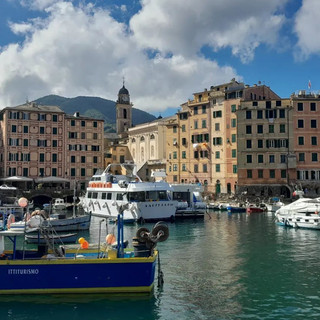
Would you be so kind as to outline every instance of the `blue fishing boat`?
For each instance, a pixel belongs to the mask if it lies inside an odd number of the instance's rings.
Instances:
[[[63,246],[56,247],[50,245],[50,238],[46,244],[38,244],[36,250],[26,250],[23,245],[22,250],[17,250],[17,237],[25,235],[25,231],[17,230],[6,230],[0,232],[0,294],[32,294],[55,293],[112,293],[151,292],[154,286],[155,273],[158,254],[156,247],[157,241],[165,241],[169,234],[168,228],[164,223],[156,224],[151,231],[145,228],[140,228],[137,232],[137,236],[133,242],[133,251],[124,248],[125,244],[123,237],[123,215],[119,213],[117,239],[113,235],[112,239],[117,240],[117,249],[113,249],[111,243],[100,243],[96,251],[88,250],[90,247],[86,241],[82,241],[78,250],[69,252],[67,248]],[[5,250],[4,245],[10,242],[13,246],[12,250]],[[111,240],[107,235],[106,241]]]
[[[246,212],[246,207],[229,206],[228,206],[227,205],[227,209],[228,213],[242,213]]]

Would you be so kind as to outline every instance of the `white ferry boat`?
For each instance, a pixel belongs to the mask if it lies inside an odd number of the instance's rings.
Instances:
[[[82,206],[86,212],[92,215],[106,218],[117,219],[120,206],[125,207],[124,212],[124,222],[146,221],[174,220],[177,205],[177,201],[172,200],[171,195],[172,189],[168,183],[163,181],[155,182],[143,182],[136,172],[136,165],[132,164],[111,164],[101,173],[96,173],[91,179],[87,188],[85,196],[82,199]]]

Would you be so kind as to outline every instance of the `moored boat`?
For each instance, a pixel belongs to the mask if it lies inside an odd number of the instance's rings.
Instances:
[[[204,217],[206,210],[206,204],[203,200],[201,194],[203,191],[203,186],[196,184],[171,184],[172,189],[172,199],[177,201],[177,207],[175,215],[176,218],[193,218]]]
[[[308,213],[306,214],[287,214],[286,216],[282,215],[277,215],[276,221],[278,225],[296,228],[314,229],[319,230],[320,230],[320,218],[318,213]]]
[[[99,217],[114,219],[117,218],[118,212],[120,207],[125,206],[126,208],[123,213],[125,222],[146,221],[174,220],[177,202],[171,198],[172,189],[169,184],[164,181],[152,182],[143,182],[137,174],[135,164],[110,164],[103,172],[97,173],[92,177],[87,188],[85,196],[82,199],[82,206],[86,212]]]
[[[169,231],[166,225],[157,223],[151,231],[145,228],[140,228],[137,233],[136,242],[132,251],[125,251],[123,237],[123,217],[119,214],[118,221],[117,250],[113,249],[110,242],[103,246],[99,242],[98,250],[94,253],[85,250],[89,245],[85,240],[79,241],[82,251],[78,250],[74,253],[66,251],[65,247],[52,247],[50,253],[48,243],[38,245],[37,250],[29,250],[24,247],[17,250],[17,237],[24,235],[24,231],[17,231],[8,230],[0,232],[0,294],[31,294],[54,293],[100,293],[107,292],[112,293],[151,292],[154,284],[156,265],[158,254],[156,247],[157,241],[165,241],[169,235]],[[13,245],[13,250],[5,250],[4,246],[9,243],[5,238],[10,239]]]

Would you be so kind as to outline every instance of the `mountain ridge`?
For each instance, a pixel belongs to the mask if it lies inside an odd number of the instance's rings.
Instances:
[[[33,101],[36,103],[42,105],[54,105],[59,107],[68,114],[73,114],[76,112],[80,112],[80,114],[86,116],[95,118],[104,119],[105,123],[104,132],[116,132],[116,110],[115,108],[116,102],[114,101],[98,97],[86,96],[79,96],[71,98],[67,98],[62,96],[56,95],[48,95],[37,99]],[[132,107],[132,126],[148,122],[154,121],[156,117],[144,111]]]

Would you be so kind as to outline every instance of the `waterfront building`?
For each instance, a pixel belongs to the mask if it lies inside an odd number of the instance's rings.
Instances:
[[[293,110],[293,118],[294,148],[296,160],[296,183],[298,188],[302,188],[309,195],[320,195],[320,168],[319,164],[320,156],[319,148],[320,142],[320,97],[319,93],[308,92],[302,90],[291,95],[291,103]]]
[[[281,196],[290,197],[291,191],[290,185],[294,184],[296,179],[295,175],[296,163],[294,153],[294,142],[292,125],[293,121],[293,114],[290,99],[274,99],[273,95],[263,95],[264,99],[251,99],[252,97],[244,97],[237,111],[237,146],[238,150],[237,154],[238,168],[238,192],[258,196]],[[272,90],[268,90],[270,94]]]
[[[68,181],[79,182],[82,188],[95,171],[103,166],[103,135],[104,121],[82,116],[78,112],[74,115],[68,115],[57,106],[43,106],[32,102],[14,107],[7,107],[1,110],[0,117],[0,174],[2,178],[13,176],[22,176],[32,178],[36,182],[45,177],[53,177],[52,181]]]
[[[242,100],[250,100],[281,99],[271,89],[264,85],[255,85],[251,87],[232,79],[229,83],[218,85],[193,94],[193,100],[189,100],[181,106],[175,120],[167,125],[167,180],[171,183],[200,183],[205,186],[205,191],[217,194],[224,193],[236,193],[238,183],[238,168],[237,113]]]

